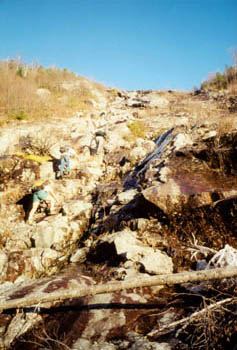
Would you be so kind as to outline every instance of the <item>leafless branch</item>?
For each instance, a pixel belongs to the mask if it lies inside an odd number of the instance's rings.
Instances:
[[[178,326],[185,325],[178,331],[179,333],[185,328],[186,328],[188,324],[190,324],[193,320],[203,316],[205,313],[209,318],[209,312],[214,310],[225,304],[226,304],[235,300],[235,298],[228,298],[214,303],[208,306],[205,306],[202,310],[194,312],[191,316],[183,318],[180,320],[171,323],[162,327],[157,330],[153,330],[152,332],[148,333],[148,336],[152,338],[156,338],[163,332],[171,329],[175,329]]]

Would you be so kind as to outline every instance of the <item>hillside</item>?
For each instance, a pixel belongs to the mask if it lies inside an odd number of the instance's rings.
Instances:
[[[124,91],[120,89],[110,89],[68,72],[38,68],[31,72],[16,67],[15,63],[1,88],[2,123],[0,133],[0,248],[0,310],[0,349],[47,349],[136,350],[233,349],[236,343],[236,330],[237,206],[237,95],[233,89],[202,89],[193,92],[173,91]],[[224,279],[219,276],[211,281],[169,283],[158,285],[138,284],[148,278],[183,273],[204,273],[217,268],[231,269],[233,277]],[[48,180],[57,198],[55,211],[50,213],[41,208],[36,212],[32,224],[26,220],[31,204],[31,190],[38,181]],[[62,145],[68,144],[77,154],[71,157],[71,171],[61,179],[56,174]],[[127,287],[108,292],[106,286],[127,283]],[[32,95],[25,94],[24,81],[32,82]],[[57,72],[57,79],[45,83],[52,71]],[[90,291],[104,285],[104,292],[96,295]],[[44,83],[35,83],[40,80],[38,75],[47,74]],[[75,104],[66,103],[73,96]],[[86,92],[80,93],[82,84]],[[17,117],[21,111],[25,117]],[[8,96],[6,86],[11,89]]]
[[[59,116],[67,117],[79,112],[90,111],[95,107],[97,103],[104,103],[107,95],[105,86],[83,77],[77,75],[65,69],[60,69],[56,67],[45,68],[37,64],[30,65],[24,63],[19,60],[8,60],[4,61],[0,61],[0,116],[1,124],[5,122],[9,122],[13,120],[27,120],[48,119]]]

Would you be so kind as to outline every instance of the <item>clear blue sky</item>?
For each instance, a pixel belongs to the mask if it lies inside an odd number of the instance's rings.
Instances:
[[[233,47],[237,48],[237,0],[0,0],[0,59],[11,59],[21,55],[23,62],[31,64],[37,62],[45,67],[54,66],[64,68],[103,84],[128,90],[149,89],[171,89],[190,90],[195,86],[199,87],[202,81],[206,79],[210,73],[218,71],[223,72],[226,65],[233,65],[233,59],[230,51]]]

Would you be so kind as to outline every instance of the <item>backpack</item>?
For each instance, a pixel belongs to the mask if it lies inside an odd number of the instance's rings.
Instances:
[[[37,192],[44,189],[44,185],[42,184],[43,185],[35,186],[33,187],[31,191],[33,193]]]
[[[101,130],[97,130],[99,131],[96,131],[95,136],[101,136],[105,138],[106,136],[106,132]]]
[[[68,151],[69,149],[69,147],[67,146],[61,146],[60,148],[60,152],[63,153]]]

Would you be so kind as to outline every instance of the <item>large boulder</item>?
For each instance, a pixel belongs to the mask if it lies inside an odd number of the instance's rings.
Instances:
[[[89,213],[92,208],[88,205],[82,205],[74,203],[72,206],[65,206],[66,213],[67,213],[76,219],[78,219],[73,221],[69,219],[67,215],[63,216],[59,214],[55,216],[51,216],[46,218],[42,221],[36,224],[34,228],[34,232],[32,238],[34,241],[35,247],[40,248],[49,248],[53,247],[60,250],[68,247],[68,241],[75,242],[82,235],[88,224],[89,220]]]
[[[179,135],[178,133],[174,139],[173,144],[173,145],[175,148],[177,150],[186,146],[190,146],[194,143],[193,142],[190,137],[189,135],[183,133],[179,133]]]
[[[116,251],[118,255],[122,255],[128,260],[130,260],[137,264],[141,264],[144,268],[147,273],[154,274],[171,273],[173,270],[173,266],[172,259],[158,249],[147,246],[142,243],[142,241],[137,238],[135,232],[126,229],[120,232],[117,232],[103,239],[108,241],[114,244]]]
[[[198,193],[194,191],[190,193],[186,192],[181,185],[173,179],[169,178],[166,183],[159,183],[157,182],[155,186],[148,187],[148,188],[142,191],[142,193],[146,200],[147,200],[154,204],[158,207],[166,214],[171,214],[178,210],[181,210],[183,205],[188,205],[193,208],[200,207],[205,205],[212,204],[211,192],[207,191],[202,192]]]

